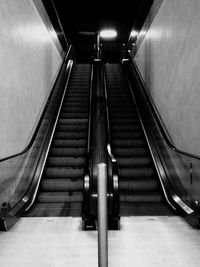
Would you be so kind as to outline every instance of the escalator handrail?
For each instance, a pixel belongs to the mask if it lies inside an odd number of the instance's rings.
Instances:
[[[90,221],[91,217],[91,205],[90,201],[91,195],[91,169],[90,171],[91,163],[90,163],[92,156],[92,106],[93,90],[94,70],[94,66],[92,63],[90,78],[90,87],[89,108],[88,127],[87,149],[86,152],[86,159],[84,173],[83,192],[83,206],[82,213],[83,225],[83,229],[89,229],[86,227],[91,227],[94,225],[87,224],[87,221]]]
[[[110,157],[112,166],[111,165],[112,171],[112,190],[113,208],[113,212],[114,220],[119,221],[120,216],[119,205],[119,177],[117,165],[117,161],[112,152],[111,140],[110,129],[110,122],[108,104],[108,99],[106,82],[105,69],[105,64],[104,66],[103,64],[102,69],[104,92],[105,99],[106,117],[106,121],[107,141],[107,150],[109,157]],[[119,229],[119,223],[116,229]]]
[[[143,94],[145,95],[145,99],[146,99],[149,105],[155,119],[165,141],[169,147],[171,149],[175,151],[175,152],[185,156],[190,157],[195,159],[200,160],[200,156],[184,151],[179,149],[173,145],[169,137],[161,118],[160,117],[156,107],[147,89],[143,79],[138,69],[138,68],[132,58],[130,60],[132,67],[136,72],[139,77],[139,78],[137,77],[139,83],[140,83],[142,90]]]
[[[54,91],[56,87],[57,86],[55,86],[57,82],[61,72],[63,68],[63,65],[66,64],[66,63],[69,58],[70,54],[72,51],[72,45],[70,45],[70,46],[64,57],[64,59],[61,66],[60,67],[59,74],[58,72],[57,77],[54,83],[54,85],[46,102],[46,104],[43,109],[42,113],[36,127],[32,136],[29,142],[25,148],[21,151],[12,155],[5,157],[1,159],[0,158],[0,162],[6,161],[10,159],[14,158],[26,153],[31,147],[33,144],[37,135],[44,117],[46,111],[49,104]]]
[[[89,112],[88,127],[88,133],[87,148],[87,155],[89,156],[91,148],[91,138],[92,134],[91,133],[92,129],[91,125],[92,121],[92,96],[93,80],[93,71],[94,73],[93,67],[93,63],[92,65],[91,71],[90,82],[90,92],[89,107]]]
[[[112,152],[111,142],[110,131],[110,121],[109,116],[108,105],[107,88],[106,84],[105,71],[103,67],[103,83],[105,96],[106,108],[106,115],[107,137],[107,150],[110,157],[112,161],[112,163],[116,163],[117,162],[115,157],[114,156]]]

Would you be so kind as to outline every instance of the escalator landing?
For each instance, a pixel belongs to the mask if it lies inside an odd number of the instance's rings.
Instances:
[[[1,266],[10,267],[16,266],[25,267],[30,267],[57,266],[61,267],[68,266],[72,267],[83,266],[91,267],[98,266],[97,245],[97,231],[81,231],[81,218],[59,217],[40,218],[32,218],[22,218],[9,232],[0,232],[1,240]],[[132,266],[143,267],[159,267],[166,266],[175,267],[186,266],[199,267],[200,257],[200,231],[192,228],[181,218],[177,216],[170,217],[166,216],[140,216],[136,217],[125,217],[121,218],[121,231],[108,231],[109,249],[109,267],[128,267]]]

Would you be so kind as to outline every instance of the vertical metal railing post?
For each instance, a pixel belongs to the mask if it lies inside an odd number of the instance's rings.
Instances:
[[[107,205],[107,167],[105,163],[99,163],[98,166],[97,184],[98,200],[98,267],[108,267],[108,231]]]

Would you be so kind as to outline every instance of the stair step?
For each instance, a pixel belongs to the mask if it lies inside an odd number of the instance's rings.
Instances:
[[[133,179],[124,180],[120,179],[119,181],[119,185],[120,191],[131,191],[134,195],[136,191],[142,192],[155,191],[160,189],[160,185],[158,180],[154,178],[135,178]]]
[[[79,119],[83,118],[84,119],[88,118],[88,113],[83,112],[85,111],[81,112],[81,108],[79,106],[79,111],[70,113],[68,112],[65,112],[65,109],[64,107],[62,114],[61,112],[60,117],[60,118],[67,119]],[[67,108],[66,110],[67,111]]]
[[[62,191],[79,191],[83,190],[83,180],[81,179],[76,179],[78,180],[72,179],[42,179],[41,182],[40,191],[44,191],[48,192],[49,191],[53,192]]]
[[[84,167],[85,165],[85,157],[53,157],[49,156],[47,159],[46,165],[49,167],[80,167]]]
[[[51,148],[50,149],[49,155],[51,156],[66,157],[78,157],[85,156],[86,152],[86,148],[70,148],[72,147],[68,148],[53,147]]]
[[[56,128],[56,131],[67,132],[75,132],[73,131],[87,132],[88,128],[87,124],[82,124],[78,125],[78,124],[73,125],[61,124],[59,123]]]
[[[63,113],[76,113],[74,114],[79,113],[84,113],[87,117],[88,115],[89,108],[87,107],[63,107],[61,110],[61,114],[59,115],[63,115]]]
[[[141,167],[145,166],[147,167],[152,165],[152,161],[151,157],[117,157],[117,163],[118,167],[125,167],[123,168],[130,167]]]
[[[58,121],[58,123],[62,125],[66,124],[69,125],[75,125],[79,124],[77,125],[83,125],[81,124],[85,125],[86,124],[87,126],[88,122],[88,119],[84,118],[67,118],[69,119],[60,118]]]
[[[63,108],[68,107],[76,107],[81,108],[84,107],[82,108],[88,107],[88,103],[83,102],[85,101],[80,102],[76,101],[72,101],[68,100],[69,101],[64,101],[62,108],[63,106]]]
[[[55,132],[54,137],[57,139],[70,139],[68,140],[77,139],[86,139],[87,137],[87,132]]]
[[[132,132],[136,131],[140,131],[141,129],[139,125],[137,124],[133,125],[135,124],[130,124],[132,125],[111,125],[111,131],[118,132],[129,132],[133,131]]]
[[[138,147],[134,148],[115,148],[114,147],[113,152],[116,157],[118,156],[121,157],[125,156],[123,157],[131,157],[148,156],[149,154],[149,149],[146,147]]]
[[[85,93],[85,94],[78,92],[70,91],[72,92],[69,92],[66,96],[66,98],[78,98],[87,99],[88,101],[89,97],[89,92]]]
[[[120,205],[120,215],[123,216],[170,216],[174,215],[174,214],[171,208],[164,202],[121,202]]]
[[[86,147],[87,143],[87,140],[85,139],[66,139],[68,140],[64,139],[53,139],[52,143],[52,147],[61,147],[65,148],[66,147],[71,148],[69,147],[74,148],[82,148]]]
[[[134,168],[119,168],[119,177],[121,178],[125,177],[126,178],[130,178],[134,179],[134,177],[142,177],[140,178],[145,177],[155,177],[156,175],[156,173],[155,168],[151,167],[136,167]]]
[[[136,118],[121,118],[123,119],[117,118],[114,118],[110,119],[111,126],[112,125],[124,125],[137,124],[139,125],[138,119]]]
[[[84,168],[80,168],[64,167],[46,167],[44,170],[44,177],[47,178],[71,178],[69,179],[78,178],[84,178]]]
[[[115,139],[114,141],[113,139],[112,145],[115,147],[119,148],[124,147],[124,148],[127,147],[127,148],[130,147],[128,148],[133,147],[142,147],[146,145],[147,145],[145,141],[142,139],[125,139],[119,140],[121,139]]]
[[[142,193],[144,192],[138,192],[133,194],[131,193],[127,193],[127,191],[124,195],[121,191],[120,193],[120,201],[123,202],[135,202],[133,203],[142,202],[162,202],[164,199],[162,195],[158,192],[148,192]]]
[[[131,132],[125,131],[127,132],[111,132],[111,140],[121,139],[122,140],[130,139],[131,140],[135,139],[144,138],[144,136],[142,132],[138,130],[138,131]]]
[[[74,192],[39,192],[37,195],[37,202],[40,203],[58,203],[75,202],[82,202],[83,200],[82,192],[76,191]]]
[[[24,215],[26,216],[24,217],[64,217],[68,216],[73,217],[81,217],[82,213],[82,202],[80,201],[81,202],[77,202],[51,203],[35,203],[33,209],[28,210],[28,213]]]

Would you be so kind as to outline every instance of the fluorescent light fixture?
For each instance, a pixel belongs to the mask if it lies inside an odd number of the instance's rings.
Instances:
[[[115,38],[117,35],[117,31],[113,29],[105,29],[100,31],[100,36],[101,38],[110,39]]]
[[[133,38],[137,37],[137,36],[139,32],[134,30],[132,30],[130,34],[131,37]]]

